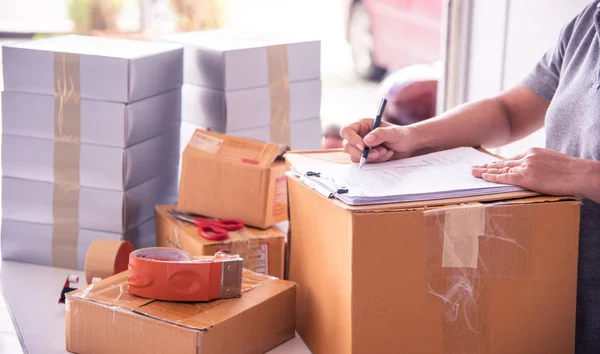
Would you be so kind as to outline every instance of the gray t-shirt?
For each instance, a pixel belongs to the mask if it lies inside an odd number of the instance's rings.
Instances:
[[[566,26],[562,30],[559,40],[554,48],[545,54],[529,75],[524,79],[524,83],[536,94],[550,102],[545,120],[546,138],[546,148],[551,150],[586,159],[600,160],[600,7],[600,2],[596,0],[591,3]],[[600,205],[590,200],[582,200],[579,247],[579,265],[577,303],[576,354],[600,353]]]

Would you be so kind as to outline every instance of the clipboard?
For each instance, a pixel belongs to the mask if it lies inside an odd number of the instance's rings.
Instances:
[[[348,188],[338,184],[331,178],[324,176],[319,172],[309,171],[303,174],[292,168],[292,174],[298,177],[300,182],[326,198],[333,198],[339,194],[345,194],[349,192]]]

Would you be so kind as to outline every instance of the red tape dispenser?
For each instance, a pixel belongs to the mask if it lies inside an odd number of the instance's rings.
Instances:
[[[182,301],[197,302],[238,297],[241,296],[241,287],[243,264],[243,259],[236,255],[230,255],[219,252],[212,256],[206,256],[192,257],[189,253],[173,248],[154,247],[136,250],[130,254],[129,263],[128,289],[130,293],[141,297],[167,301]]]

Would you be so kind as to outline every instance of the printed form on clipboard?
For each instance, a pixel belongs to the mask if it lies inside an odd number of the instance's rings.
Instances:
[[[317,153],[291,153],[286,155],[293,174],[299,177],[300,181],[317,192],[329,198],[336,198],[345,203],[353,206],[375,204],[381,204],[467,197],[514,192],[527,190],[516,186],[488,182],[472,176],[470,167],[498,160],[493,156],[470,147],[464,147],[383,163],[373,163],[364,165],[362,169],[350,161],[349,155],[341,151]]]

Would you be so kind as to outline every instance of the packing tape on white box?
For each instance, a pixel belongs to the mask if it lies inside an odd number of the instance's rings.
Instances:
[[[91,244],[86,255],[84,273],[88,284],[93,284],[99,280],[127,270],[129,260],[129,256],[133,251],[133,245],[128,241],[124,241],[106,240],[98,239]]]
[[[484,353],[490,334],[486,318],[488,314],[488,287],[490,282],[504,281],[528,272],[530,265],[531,234],[527,221],[532,217],[522,211],[518,214],[514,214],[504,206],[472,203],[424,211],[424,231],[427,283],[427,293],[439,302],[442,313],[444,353]]]
[[[266,47],[267,53],[268,77],[268,83],[270,99],[270,140],[275,143],[286,146],[290,146],[290,91],[288,73],[288,58],[287,45],[275,45]]]
[[[80,66],[79,55],[66,53],[54,53],[54,174],[53,199],[52,264],[57,267],[74,269],[78,268],[78,260],[77,256],[79,224],[80,156]]]

